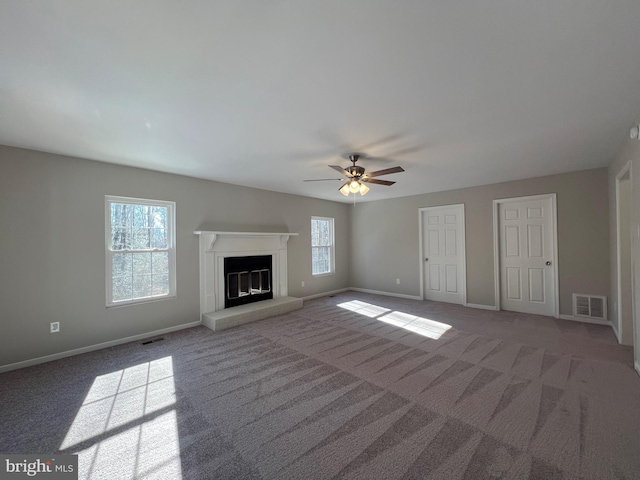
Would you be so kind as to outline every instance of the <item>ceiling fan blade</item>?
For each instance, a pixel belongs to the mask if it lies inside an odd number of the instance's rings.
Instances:
[[[364,178],[364,177],[359,180],[363,182],[388,186],[390,186],[397,182],[391,181],[381,180],[369,178]]]
[[[344,181],[344,179],[326,178],[324,179],[307,179],[302,181],[304,182],[308,182],[325,181]]]
[[[394,167],[386,169],[380,170],[366,174],[367,177],[374,177],[391,174],[396,173],[404,172],[404,168],[397,166],[399,167]]]
[[[351,174],[340,166],[333,165],[329,165],[329,167],[333,169],[350,178],[351,176]]]

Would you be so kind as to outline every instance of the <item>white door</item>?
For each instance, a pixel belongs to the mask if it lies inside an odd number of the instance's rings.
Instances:
[[[454,206],[432,207],[421,209],[421,215],[423,246],[422,250],[423,254],[424,295],[427,300],[464,304],[465,300],[466,277],[465,268],[464,213],[464,205],[452,205]]]
[[[554,258],[555,234],[555,203],[550,195],[542,198],[538,197],[500,201],[498,205],[500,280],[500,309],[551,316],[555,314]]]

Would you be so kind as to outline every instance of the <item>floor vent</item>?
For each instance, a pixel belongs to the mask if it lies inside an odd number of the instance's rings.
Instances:
[[[147,345],[152,343],[161,342],[159,341],[164,341],[165,339],[164,337],[160,337],[160,338],[153,339],[142,342],[142,345]]]
[[[574,316],[581,317],[585,317],[603,320],[607,320],[607,297],[602,296],[579,294],[573,294],[573,308]]]

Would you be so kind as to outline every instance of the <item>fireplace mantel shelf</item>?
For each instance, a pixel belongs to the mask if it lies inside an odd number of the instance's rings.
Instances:
[[[193,233],[197,235],[210,234],[228,236],[244,236],[248,237],[265,236],[297,236],[300,234],[296,233],[284,232],[280,233],[264,232],[240,232],[218,231],[213,231],[197,230]]]
[[[279,237],[282,246],[285,246],[291,236],[298,236],[298,233],[282,232],[283,233],[261,232],[239,232],[219,231],[197,230],[193,233],[202,237],[200,238],[208,238],[210,242],[209,246],[209,250],[213,250],[215,244],[219,238],[228,237],[226,238],[263,239],[265,240]]]

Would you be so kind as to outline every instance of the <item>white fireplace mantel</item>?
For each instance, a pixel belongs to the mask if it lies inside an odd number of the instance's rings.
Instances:
[[[197,230],[193,233],[200,236],[200,315],[224,310],[224,258],[260,255],[269,255],[273,256],[272,269],[272,287],[274,300],[288,295],[287,271],[287,244],[290,237],[299,234],[287,232],[280,233],[262,232],[238,232]]]

